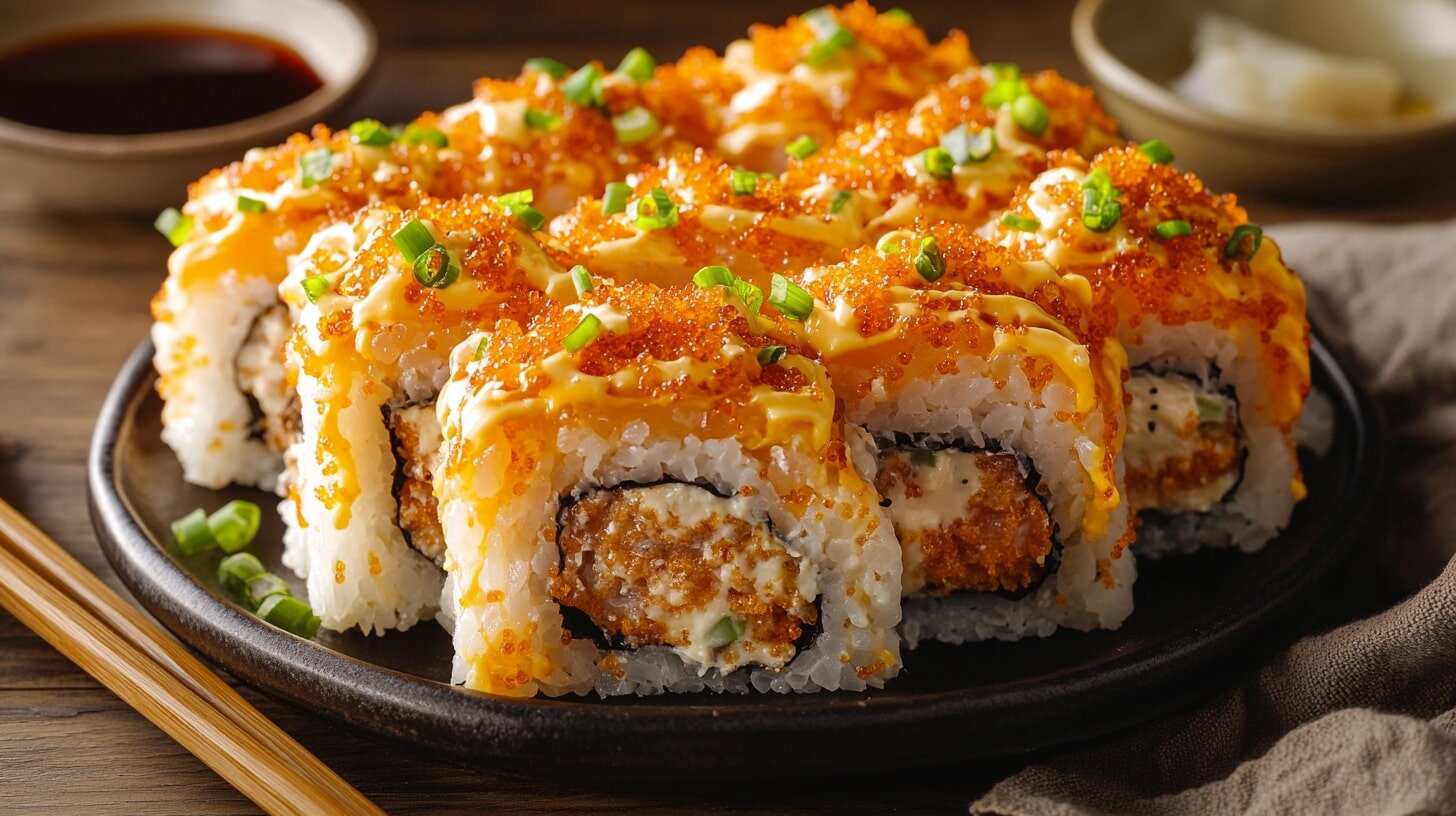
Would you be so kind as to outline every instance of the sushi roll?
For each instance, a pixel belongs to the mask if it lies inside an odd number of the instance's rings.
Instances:
[[[805,271],[802,289],[784,302],[803,317],[808,340],[818,352],[844,405],[846,420],[863,428],[874,440],[875,481],[904,552],[904,635],[908,646],[929,638],[949,642],[1046,636],[1059,627],[1083,630],[1117,628],[1131,611],[1135,564],[1128,548],[1134,533],[1123,491],[1121,458],[1125,355],[1114,339],[1078,333],[1028,299],[979,290],[974,281],[1007,277],[1016,264],[1007,253],[964,231],[943,243],[933,235],[907,236],[856,250],[840,264]]]
[[[1138,551],[1149,555],[1208,547],[1261,548],[1287,523],[1295,503],[1304,495],[1293,432],[1310,385],[1305,291],[1298,277],[1284,264],[1279,251],[1230,196],[1210,194],[1197,178],[1168,166],[1172,153],[1159,142],[1107,150],[1090,162],[1067,153],[1020,194],[987,232],[1020,257],[1043,262],[1062,280],[1088,286],[1096,294],[1096,311],[1125,345],[1132,364],[1125,453],[1128,496],[1141,515]]]
[[[784,321],[750,311],[723,289],[661,289],[637,281],[615,286],[599,279],[575,306],[548,302],[528,326],[507,325],[459,344],[438,407],[444,447],[435,474],[451,581],[456,681],[479,691],[516,696],[598,693],[603,696],[668,692],[858,690],[881,685],[898,671],[900,555],[890,525],[861,466],[867,461],[863,439],[836,419],[836,399],[823,369],[804,353]]]
[[[501,200],[471,195],[454,201],[429,201],[410,211],[380,205],[318,232],[278,290],[294,316],[295,332],[288,348],[299,404],[299,431],[288,452],[282,513],[287,523],[284,563],[307,580],[310,602],[325,628],[340,631],[356,626],[367,633],[406,628],[435,614],[441,593],[443,548],[431,483],[432,460],[440,443],[433,402],[447,375],[449,352],[461,339],[500,320],[524,320],[550,295],[567,296],[573,291],[567,275],[542,251],[519,218],[500,213]]]
[[[912,226],[915,221],[945,221],[978,226],[1047,166],[1049,152],[1067,149],[1088,157],[1115,144],[1116,125],[1097,103],[1090,89],[1071,83],[1052,70],[1023,75],[1015,65],[995,64],[969,69],[930,89],[911,107],[888,111],[844,132],[826,149],[799,162],[791,162],[783,183],[793,189],[828,183],[839,189],[851,190],[873,202],[869,239],[888,231]]]

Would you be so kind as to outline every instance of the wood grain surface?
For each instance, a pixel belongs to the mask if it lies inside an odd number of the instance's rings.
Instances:
[[[162,275],[168,248],[144,220],[42,215],[7,201],[0,189],[0,493],[112,586],[119,587],[94,541],[85,509],[84,462],[94,417],[118,365],[148,330],[147,304]],[[242,694],[386,810],[392,813],[589,813],[630,808],[639,813],[960,812],[978,792],[1018,766],[1018,761],[884,776],[867,766],[845,779],[758,786],[727,779],[711,784],[581,782],[543,769],[528,775],[451,763],[347,728],[244,688]],[[154,727],[6,614],[0,611],[0,814],[229,814],[254,812],[254,807]],[[692,43],[722,46],[755,20],[776,20],[800,7],[761,0],[706,4],[622,0],[609,4],[549,0],[532,4],[383,3],[364,3],[379,27],[383,48],[374,83],[339,120],[367,114],[392,121],[466,98],[470,80],[482,74],[512,74],[525,56],[551,55],[572,63],[593,55],[613,62],[630,46],[642,43],[667,60]],[[902,2],[934,33],[954,24],[969,30],[977,55],[1081,75],[1066,34],[1070,0],[1037,3]],[[1456,188],[1447,183],[1380,199],[1295,203],[1246,198],[1254,219],[1266,223],[1309,217],[1393,221],[1448,217],[1456,212]]]

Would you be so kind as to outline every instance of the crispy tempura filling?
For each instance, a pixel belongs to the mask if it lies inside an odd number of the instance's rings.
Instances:
[[[301,426],[298,398],[288,382],[284,360],[286,343],[292,328],[286,307],[277,304],[259,314],[238,352],[235,363],[238,388],[250,402],[254,420],[252,434],[262,439],[273,450],[281,452],[291,443]]]
[[[396,458],[396,476],[394,490],[397,503],[397,524],[412,547],[439,565],[444,565],[445,543],[432,483],[432,462],[440,447],[439,423],[434,419],[434,408],[432,404],[388,411],[388,422]]]
[[[1207,512],[1224,500],[1239,481],[1242,455],[1236,400],[1189,377],[1143,372],[1134,374],[1126,388],[1132,400],[1128,411],[1129,427],[1125,445],[1126,481],[1131,503],[1136,509],[1169,512]]]
[[[904,594],[945,594],[956,591],[1019,592],[1034,586],[1052,564],[1054,527],[1044,504],[1030,488],[1015,455],[948,448],[937,450],[890,448],[880,454],[876,485],[892,519],[904,553]]]
[[[700,486],[671,482],[594,490],[562,509],[558,517],[559,566],[551,578],[551,593],[560,604],[583,612],[608,639],[631,648],[652,645],[669,646],[701,672],[713,667],[725,672],[749,664],[779,669],[792,658],[805,631],[817,622],[813,568],[790,553],[744,497],[723,498]]]

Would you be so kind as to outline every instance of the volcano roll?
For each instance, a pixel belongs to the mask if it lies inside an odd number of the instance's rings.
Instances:
[[[439,407],[445,446],[436,481],[451,573],[457,682],[482,691],[513,695],[599,692],[603,695],[699,690],[764,691],[858,690],[881,685],[898,671],[900,557],[893,530],[865,473],[866,441],[835,420],[835,396],[821,367],[801,354],[784,322],[746,308],[725,289],[659,289],[646,284],[596,282],[576,306],[547,305],[527,327],[506,327],[460,344]]]

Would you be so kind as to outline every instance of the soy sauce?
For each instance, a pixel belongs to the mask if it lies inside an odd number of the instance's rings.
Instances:
[[[261,37],[231,31],[168,25],[146,25],[74,32],[30,44],[0,56],[0,116],[29,125],[84,134],[139,134],[209,127],[245,119],[283,107],[317,90],[323,83],[306,61],[289,47]]]

